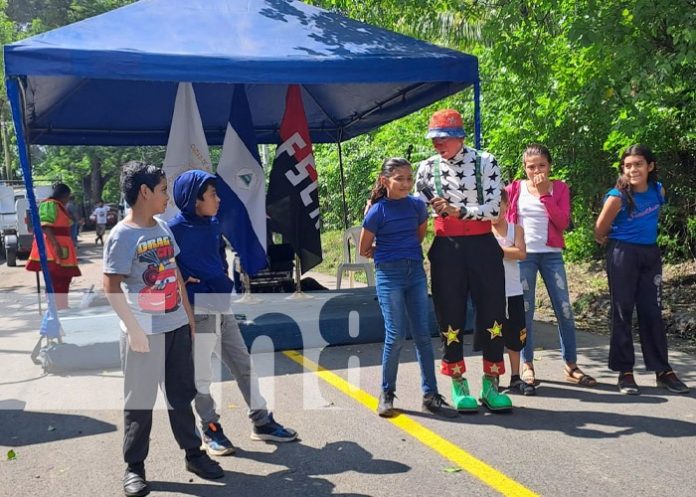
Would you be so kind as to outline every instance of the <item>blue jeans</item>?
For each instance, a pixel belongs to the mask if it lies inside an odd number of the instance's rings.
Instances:
[[[385,338],[382,362],[382,391],[387,392],[395,392],[400,353],[409,329],[416,347],[416,353],[421,372],[421,385],[424,396],[437,393],[433,351],[429,323],[429,306],[425,273],[422,261],[404,259],[396,261],[385,262],[376,264],[376,290],[385,325]]]
[[[568,291],[567,279],[562,254],[558,252],[547,252],[545,253],[527,253],[526,259],[519,262],[521,280],[524,294],[525,317],[527,332],[526,344],[522,351],[521,357],[523,362],[532,362],[534,355],[533,330],[533,323],[535,308],[535,294],[537,273],[540,272],[545,285],[557,320],[562,355],[566,363],[575,363],[577,359],[576,346],[576,333],[573,313]]]
[[[78,222],[77,221],[73,221],[73,223],[70,228],[71,237],[75,246],[77,246],[78,242],[78,236],[80,228],[80,226]]]

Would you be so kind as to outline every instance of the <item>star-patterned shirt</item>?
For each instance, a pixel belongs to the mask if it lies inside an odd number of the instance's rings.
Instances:
[[[475,172],[476,162],[476,150],[465,146],[451,159],[447,160],[440,158],[440,174],[442,189],[442,197],[454,206],[464,209],[462,220],[494,220],[499,216],[502,181],[499,167],[494,156],[486,152],[480,152],[481,158],[481,181],[484,204],[479,206],[477,193]],[[417,174],[416,183],[423,181],[438,195],[434,177],[435,164],[439,156],[435,155],[420,163]]]

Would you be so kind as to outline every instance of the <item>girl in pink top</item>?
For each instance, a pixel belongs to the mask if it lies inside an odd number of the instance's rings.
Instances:
[[[548,148],[539,144],[533,144],[527,147],[523,155],[523,164],[527,179],[516,180],[507,187],[510,203],[507,215],[508,222],[523,225],[527,254],[526,259],[519,262],[525,305],[525,319],[527,331],[526,343],[522,351],[523,370],[522,379],[531,385],[536,382],[533,360],[534,356],[533,327],[537,273],[541,273],[558,323],[561,351],[565,364],[564,372],[567,381],[585,386],[596,386],[596,380],[579,369],[577,365],[575,324],[569,297],[567,281],[562,254],[564,246],[563,232],[570,224],[570,198],[568,186],[562,181],[549,179],[552,160]]]

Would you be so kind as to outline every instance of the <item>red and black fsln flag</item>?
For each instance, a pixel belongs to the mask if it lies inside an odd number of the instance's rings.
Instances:
[[[286,97],[286,106],[280,129],[282,143],[278,146],[271,173],[266,200],[267,212],[276,230],[280,231],[286,242],[291,243],[301,262],[301,273],[305,272],[322,262],[322,252],[320,236],[320,218],[317,175],[309,133],[299,85],[289,85]]]

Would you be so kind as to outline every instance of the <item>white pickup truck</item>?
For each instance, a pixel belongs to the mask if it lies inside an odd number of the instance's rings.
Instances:
[[[8,185],[0,184],[0,240],[8,266],[16,266],[17,257],[28,257],[33,241],[33,226],[30,214],[29,203],[26,197],[26,190],[14,188]],[[36,186],[34,190],[37,204],[51,195],[51,186]]]

